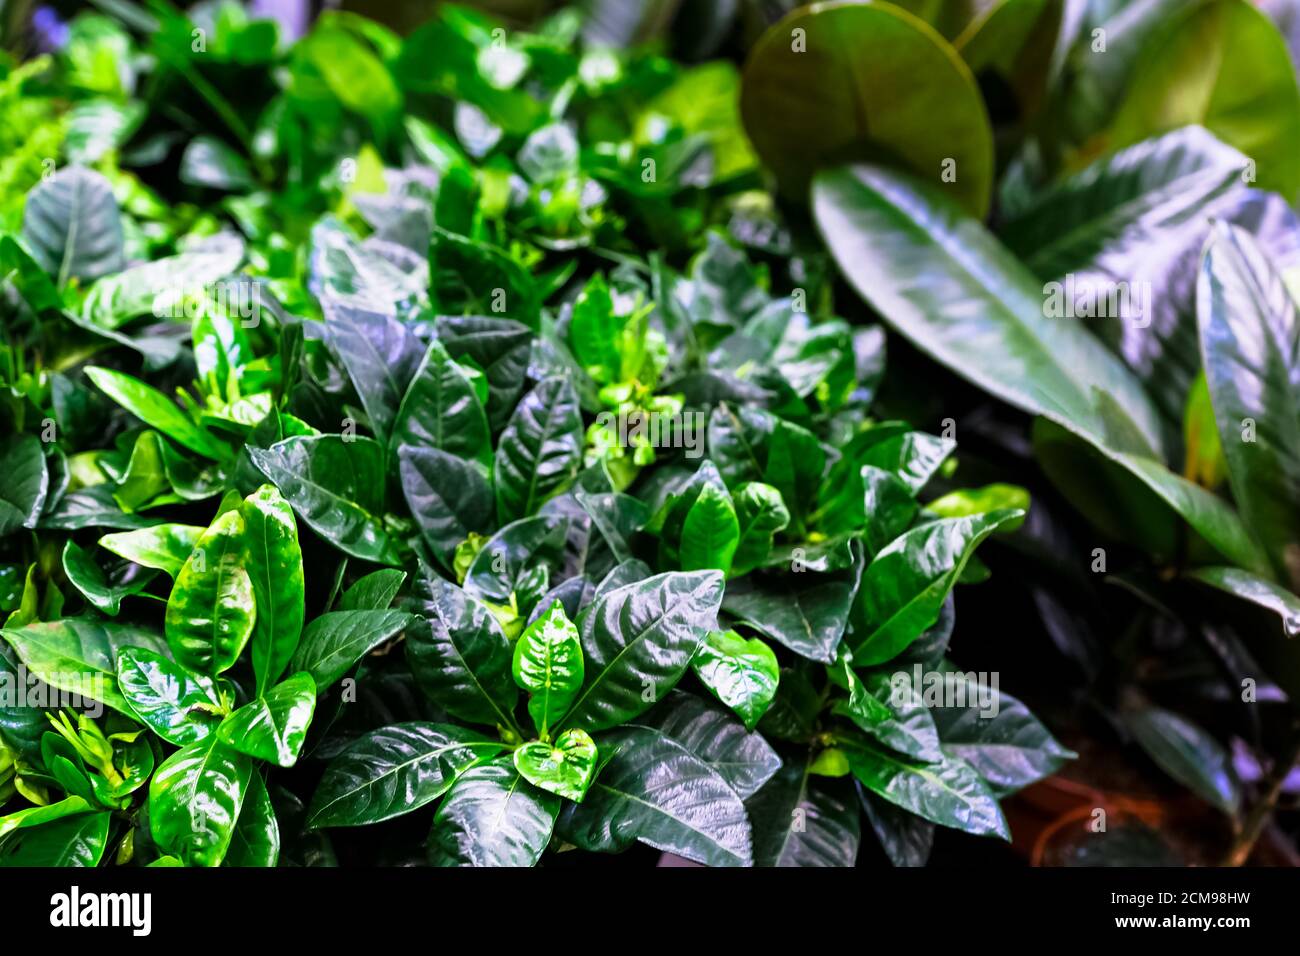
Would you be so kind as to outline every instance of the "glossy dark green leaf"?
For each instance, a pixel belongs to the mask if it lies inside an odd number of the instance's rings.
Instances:
[[[112,497],[112,484],[102,483],[63,495],[56,506],[50,510],[40,519],[38,527],[42,529],[63,530],[79,530],[85,528],[110,529],[142,529],[162,523],[160,519],[141,514],[126,514]]]
[[[452,715],[467,721],[509,727],[513,725],[512,713],[517,699],[517,689],[511,674],[513,648],[495,617],[484,604],[425,568],[415,582],[412,608],[421,620],[412,626],[406,640],[406,652],[411,669],[422,689]]]
[[[406,572],[395,569],[381,569],[365,576],[358,580],[342,594],[337,605],[338,610],[387,610],[407,577]]]
[[[269,688],[259,697],[230,714],[218,727],[217,734],[221,741],[238,751],[283,767],[293,766],[299,756],[315,711],[317,687],[309,672],[300,672]]]
[[[474,463],[437,449],[415,448],[404,445],[399,449],[399,472],[406,501],[424,539],[443,566],[450,570],[453,564],[455,548],[472,533],[481,534],[489,532],[494,527],[495,507],[491,486],[480,468]]]
[[[191,866],[219,866],[227,851],[250,788],[253,767],[251,759],[220,742],[216,734],[210,735],[173,753],[157,770],[150,786],[148,808],[150,831],[154,843],[163,851],[177,856]]]
[[[826,663],[833,662],[847,624],[858,582],[858,569],[827,575],[804,570],[792,576],[765,576],[760,579],[748,579],[744,588],[737,585],[728,588],[722,605],[726,613],[770,639],[803,656]]]
[[[305,617],[305,588],[302,556],[293,511],[273,485],[264,485],[241,503],[239,511],[244,523],[245,566],[252,584],[257,610],[251,642],[251,656],[259,692],[279,678],[297,646]]]
[[[597,768],[598,749],[589,734],[579,729],[570,729],[559,734],[553,742],[533,741],[523,744],[514,751],[513,760],[516,770],[528,781],[539,788],[577,802],[582,802]]]
[[[929,705],[923,695],[923,687],[914,686],[913,670],[886,671],[882,670],[868,675],[859,683],[850,678],[850,699],[836,703],[833,708],[835,712],[850,719],[865,733],[887,747],[918,762],[937,763],[944,761],[940,746],[940,735]],[[889,710],[883,717],[873,707],[867,696]]]
[[[1200,269],[1197,302],[1202,354],[1209,391],[1234,498],[1248,525],[1265,547],[1275,570],[1294,588],[1300,586],[1300,421],[1294,411],[1300,404],[1300,313],[1285,284],[1246,232],[1230,225],[1215,226]]]
[[[393,442],[421,448],[439,449],[462,459],[481,462],[486,468],[492,462],[492,449],[487,417],[474,385],[463,369],[450,357],[442,343],[434,340],[414,374],[398,409],[393,429]]]
[[[885,854],[896,867],[922,867],[928,862],[933,847],[935,828],[933,823],[898,807],[875,795],[860,784],[855,782],[855,788],[871,826]]]
[[[347,554],[365,560],[388,565],[400,564],[394,546],[383,525],[384,459],[382,447],[371,439],[325,435],[317,437],[294,436],[277,443],[269,449],[249,448],[253,461],[313,530]]]
[[[715,628],[723,590],[722,576],[716,571],[662,574],[606,592],[595,600],[578,621],[585,658],[586,680],[569,713],[563,721],[564,726],[577,726],[593,731],[612,727],[644,712],[677,683],[706,633]]]
[[[0,536],[6,535],[21,527],[34,528],[47,499],[49,481],[46,464],[40,441],[35,436],[12,434],[0,446],[0,467],[6,477],[0,493]]]
[[[179,574],[198,541],[206,529],[199,526],[176,524],[160,524],[151,527],[105,535],[99,539],[99,545],[127,560],[146,567],[161,570],[173,578]]]
[[[250,777],[248,791],[222,864],[227,867],[266,868],[275,867],[279,860],[281,844],[281,833],[274,806],[260,774],[253,772]]]
[[[117,654],[126,647],[138,647],[167,655],[167,646],[159,636],[141,627],[75,618],[33,624],[18,628],[5,628],[0,634],[14,650],[30,672],[51,686],[101,702],[127,716],[132,712],[117,683]]]
[[[124,244],[120,214],[110,183],[100,173],[74,166],[59,171],[36,186],[28,196],[24,207],[22,234],[24,243],[37,261],[62,287],[74,278],[86,282],[122,269],[124,262]]]
[[[745,802],[754,830],[754,865],[765,867],[852,867],[856,860],[860,838],[859,812],[847,781],[815,777],[807,773],[813,759],[809,758],[799,761],[787,760],[771,781]]]
[[[549,586],[550,575],[558,572],[563,563],[567,524],[563,519],[548,514],[521,519],[508,524],[486,542],[476,556],[465,575],[464,588],[473,597],[499,604],[510,604],[514,595],[522,612],[530,611],[533,603]]]
[[[600,735],[597,741],[603,758],[608,758],[580,805],[566,803],[557,827],[560,836],[582,849],[599,852],[619,852],[638,841],[710,866],[747,866],[752,864],[751,830],[742,801],[716,769],[669,737],[648,727],[628,727]]]
[[[509,319],[468,315],[440,317],[437,324],[437,335],[451,357],[459,362],[470,361],[486,375],[489,385],[487,408],[493,432],[504,426],[526,384],[533,334],[527,326]]]
[[[0,867],[94,867],[99,865],[106,849],[112,813],[97,812],[68,816],[36,826],[21,829],[0,842]]]
[[[70,538],[65,544],[63,555],[64,572],[68,579],[95,608],[111,616],[117,616],[123,599],[130,595],[137,594],[149,585],[154,576],[152,572],[126,565],[127,571],[117,570],[107,573],[84,551]]]
[[[380,822],[411,812],[437,799],[451,787],[458,774],[479,761],[492,758],[505,747],[497,738],[453,725],[422,722],[397,723],[372,731],[355,741],[327,767],[311,803],[308,819],[309,827],[354,826]]]
[[[682,528],[680,547],[680,564],[683,571],[716,569],[726,573],[730,571],[733,557],[739,543],[740,531],[735,509],[729,494],[709,483],[703,487],[688,511]]]
[[[439,866],[531,866],[537,863],[549,842],[561,801],[559,797],[534,787],[519,775],[507,756],[469,768],[460,775],[435,815],[429,842],[430,861]]]
[[[925,763],[893,755],[865,744],[843,748],[853,774],[871,792],[891,803],[935,823],[978,835],[996,835],[1009,840],[1010,834],[1005,818],[994,794],[974,770],[960,758],[947,755],[940,763]]]
[[[528,709],[539,734],[545,735],[548,728],[568,711],[584,680],[584,662],[578,630],[568,617],[560,601],[555,601],[549,609],[527,626],[516,642],[512,660],[512,674],[516,683],[530,695]]]
[[[876,556],[864,571],[853,612],[854,631],[851,639],[855,663],[879,664],[896,656],[937,620],[944,602],[974,550],[983,539],[1008,522],[1022,516],[1022,512],[1006,510],[965,518],[941,519],[913,529],[893,541]]]
[[[412,624],[412,616],[401,610],[388,609],[384,610],[344,610],[327,612],[309,622],[289,663],[289,672],[308,672],[319,690],[323,691],[343,676],[364,656],[385,642],[393,639]]]
[[[498,517],[502,523],[532,515],[545,501],[567,489],[576,477],[582,461],[583,429],[577,395],[568,379],[554,377],[545,380],[521,400],[498,442],[494,472]]]
[[[133,415],[185,447],[209,459],[222,460],[230,457],[230,449],[212,436],[164,394],[141,380],[111,369],[88,366],[84,372],[98,388]]]
[[[244,522],[237,510],[231,510],[219,516],[199,540],[178,576],[168,601],[165,619],[167,641],[176,660],[185,666],[204,673],[218,674],[230,668],[239,657],[251,636],[257,613],[252,583],[244,563]]]
[[[1156,707],[1147,707],[1124,713],[1124,724],[1139,744],[1163,771],[1211,805],[1232,817],[1236,816],[1241,806],[1242,796],[1227,750],[1204,729],[1178,714]]]
[[[1300,636],[1300,597],[1273,583],[1241,569],[1222,566],[1198,568],[1188,573],[1190,577],[1230,594],[1263,607],[1277,614],[1287,637]]]
[[[133,715],[164,739],[181,747],[203,739],[216,728],[223,703],[218,687],[212,678],[190,670],[151,650],[126,646],[117,655],[117,684]]]
[[[734,631],[710,631],[699,647],[691,661],[692,669],[703,684],[742,719],[747,729],[752,731],[774,698],[779,678],[779,667],[775,654],[760,638],[745,639]]]

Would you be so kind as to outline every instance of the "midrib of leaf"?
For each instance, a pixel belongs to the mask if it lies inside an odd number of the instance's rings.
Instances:
[[[314,814],[313,818],[321,816],[324,812],[352,795],[373,789],[384,780],[396,776],[410,767],[432,758],[436,758],[461,748],[494,747],[499,750],[503,745],[497,742],[484,739],[459,743],[450,743],[425,751],[410,759],[393,765],[382,773],[363,781],[357,786],[343,792],[336,798],[322,805],[321,810]],[[426,804],[448,790],[453,783],[467,770],[474,766],[476,762],[468,765],[458,773],[427,800]],[[419,809],[413,806],[410,810]]]
[[[79,176],[75,183],[68,207],[69,221],[68,233],[66,237],[58,275],[57,283],[60,288],[66,285],[71,268],[72,256],[76,246],[79,230],[78,213],[81,203],[81,194],[85,184]]]

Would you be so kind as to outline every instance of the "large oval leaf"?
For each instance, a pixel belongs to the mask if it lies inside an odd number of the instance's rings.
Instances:
[[[290,662],[289,669],[295,673],[304,671],[310,674],[318,689],[323,691],[344,675],[348,670],[373,649],[394,638],[412,623],[411,615],[399,610],[385,609],[381,610],[348,610],[327,612],[312,620],[305,629],[300,642]]]
[[[232,510],[220,516],[200,539],[177,578],[167,604],[165,623],[167,640],[177,661],[187,667],[205,673],[218,674],[230,668],[240,656],[251,634],[257,612],[251,580],[244,566],[243,520],[238,511]]]
[[[754,827],[754,863],[764,867],[850,867],[855,864],[860,840],[859,812],[850,787],[844,781],[811,776],[807,771],[813,760],[811,756],[802,761],[787,761],[772,780],[745,803]]]
[[[309,672],[295,674],[228,716],[218,728],[218,737],[225,743],[242,753],[285,767],[293,766],[297,760],[315,712],[317,687]]]
[[[472,533],[481,534],[489,532],[494,525],[495,509],[492,490],[479,465],[438,449],[412,447],[404,445],[399,448],[399,473],[404,494],[412,516],[434,555],[449,571],[453,568],[455,548]]]
[[[248,790],[253,767],[251,759],[228,747],[213,734],[172,754],[155,772],[149,791],[149,815],[150,835],[160,849],[196,866],[218,866],[226,854]]]
[[[561,801],[559,797],[531,785],[518,774],[508,756],[468,769],[459,777],[436,814],[430,837],[429,854],[432,864],[442,866],[532,866],[538,861],[549,842]]]
[[[192,671],[151,650],[128,646],[119,652],[117,660],[118,685],[134,716],[167,741],[182,747],[204,738],[216,727],[223,700],[213,678]]]
[[[463,459],[479,461],[486,467],[491,464],[492,450],[487,417],[474,386],[465,372],[448,354],[444,346],[435,340],[430,345],[408,388],[397,412],[392,441],[422,448],[440,449]]]
[[[520,401],[499,440],[495,458],[494,478],[499,520],[504,523],[532,515],[545,501],[567,489],[576,477],[582,461],[583,429],[577,394],[568,378],[553,377],[545,380]]]
[[[246,568],[252,583],[257,609],[251,645],[252,662],[259,691],[278,679],[291,658],[300,638],[305,614],[305,592],[302,557],[293,511],[273,485],[264,485],[242,502],[239,510],[244,522],[244,543],[247,557]]]
[[[22,234],[24,242],[38,263],[62,286],[74,278],[87,282],[122,269],[124,262],[124,245],[120,214],[110,183],[101,174],[82,167],[71,167],[59,171],[36,186],[28,196],[24,208]]]

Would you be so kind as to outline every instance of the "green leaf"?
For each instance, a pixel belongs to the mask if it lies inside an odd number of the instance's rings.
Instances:
[[[99,539],[99,545],[127,560],[146,567],[161,570],[173,578],[177,577],[200,538],[207,529],[203,527],[179,524],[160,524],[152,527],[105,535]]]
[[[944,760],[938,729],[920,687],[913,685],[912,672],[900,670],[892,673],[878,672],[867,675],[864,681],[849,680],[850,700],[836,702],[833,711],[852,720],[863,732],[896,752],[917,762],[940,763]],[[882,716],[873,707],[868,698],[888,711]]]
[[[895,805],[935,823],[977,835],[995,835],[1010,840],[1008,826],[996,798],[976,772],[960,758],[946,755],[940,763],[924,763],[893,755],[863,743],[843,748],[854,775],[868,790]]]
[[[887,545],[865,569],[853,611],[854,631],[851,639],[855,663],[862,665],[880,664],[895,657],[937,620],[945,600],[977,545],[1000,527],[1023,516],[1023,512],[1005,510],[963,518],[945,518],[914,528]]]
[[[490,423],[494,432],[503,427],[514,410],[527,380],[527,374],[534,335],[527,326],[509,319],[466,315],[439,317],[436,328],[437,336],[454,360],[482,370],[489,383],[487,406]]]
[[[559,797],[533,787],[515,769],[510,758],[504,756],[470,768],[460,775],[435,815],[429,846],[430,862],[440,866],[531,866],[537,863],[550,840],[560,802]]]
[[[773,545],[773,537],[788,526],[791,518],[779,491],[771,486],[758,482],[747,482],[735,490],[734,499],[739,531],[739,538],[733,558],[730,572],[732,576],[743,575],[766,562]]]
[[[1223,746],[1205,730],[1184,717],[1158,707],[1147,707],[1123,713],[1122,718],[1125,725],[1142,748],[1164,772],[1211,805],[1233,818],[1240,810],[1242,798],[1239,785],[1233,772],[1229,755]]]
[[[920,867],[926,865],[932,851],[935,829],[934,824],[876,796],[859,783],[855,787],[864,810],[885,854],[896,867]]]
[[[231,457],[230,448],[214,438],[162,393],[145,383],[126,374],[109,369],[87,365],[84,372],[98,388],[133,415],[197,454],[213,460],[225,460]]]
[[[586,794],[597,768],[597,747],[589,735],[581,729],[569,729],[558,735],[553,744],[540,741],[527,742],[516,749],[513,755],[514,765],[520,775],[539,788],[580,803]]]
[[[260,775],[255,772],[250,775],[248,791],[222,865],[228,867],[247,867],[270,868],[278,865],[281,843],[280,827],[267,788]]]
[[[233,666],[250,638],[257,613],[252,582],[244,566],[244,523],[238,511],[232,510],[220,515],[199,540],[178,576],[167,603],[165,626],[167,641],[177,662],[196,671],[217,675]]]
[[[269,449],[248,449],[256,467],[275,485],[307,524],[325,539],[350,556],[391,566],[401,563],[383,524],[384,460],[382,447],[372,439],[324,435],[315,437],[293,436],[277,443]]]
[[[485,468],[492,464],[492,446],[487,417],[474,385],[464,371],[448,354],[444,346],[435,339],[429,346],[402,399],[393,428],[393,443],[441,450],[462,459],[480,462]]]
[[[516,642],[512,660],[512,673],[515,683],[530,694],[528,709],[538,733],[545,738],[549,727],[567,712],[583,683],[584,671],[582,649],[577,628],[568,618],[559,600],[525,629]],[[533,783],[544,786],[520,768]]]
[[[23,215],[22,238],[35,259],[62,287],[74,278],[85,282],[122,270],[124,263],[123,233],[119,211],[110,183],[97,172],[74,166],[59,171],[36,186],[27,197]]]
[[[257,610],[251,642],[251,654],[258,692],[278,680],[296,648],[301,635],[305,613],[305,592],[303,562],[293,511],[273,485],[263,485],[240,504],[239,511],[244,523],[245,566],[252,584]]]
[[[142,316],[175,317],[186,308],[186,297],[213,284],[237,270],[244,255],[244,243],[230,233],[221,233],[181,253],[132,266],[120,272],[100,278],[90,289],[81,307],[81,317],[94,328],[116,330],[130,320]]]
[[[682,529],[680,548],[681,570],[686,571],[716,569],[726,573],[730,570],[733,557],[739,543],[740,532],[736,512],[728,493],[708,483],[701,490],[687,514]]]
[[[1187,573],[1190,577],[1223,591],[1272,611],[1281,619],[1284,633],[1289,638],[1300,635],[1300,597],[1273,583],[1241,569],[1222,566],[1195,569]]]
[[[357,581],[342,594],[337,605],[338,610],[387,610],[407,577],[406,572],[395,569],[381,569],[365,576]]]
[[[834,4],[803,7],[769,29],[750,52],[742,87],[741,110],[746,130],[756,149],[782,180],[788,195],[802,199],[813,171],[829,162],[882,153],[945,188],[974,215],[983,216],[988,209],[994,165],[993,142],[988,116],[973,77],[956,52],[933,30],[909,14],[888,4]]]
[[[467,593],[478,599],[505,605],[515,599],[521,613],[529,613],[536,599],[549,587],[550,575],[559,571],[563,563],[568,523],[557,515],[546,514],[518,520],[507,525],[490,538],[478,552],[465,575],[464,586]]]
[[[329,764],[313,797],[307,819],[307,827],[356,826],[381,822],[419,809],[445,793],[464,770],[481,761],[492,758],[504,748],[504,744],[481,733],[452,725],[424,722],[408,722],[381,727],[357,739]]]
[[[72,815],[29,828],[21,829],[0,843],[0,867],[95,867],[99,865],[107,845],[112,813],[97,812]]]
[[[243,753],[285,767],[293,766],[297,760],[315,711],[317,688],[309,672],[299,672],[267,690],[259,697],[230,714],[218,728],[217,734],[222,742]]]
[[[117,683],[132,715],[170,743],[183,746],[202,740],[215,728],[224,705],[220,691],[212,678],[192,671],[147,648],[125,647],[117,655]]]
[[[518,694],[511,672],[513,650],[498,621],[483,603],[425,568],[416,581],[412,607],[421,620],[411,628],[406,641],[407,658],[419,686],[453,716],[472,722],[513,728],[512,714]]]
[[[741,718],[747,730],[752,731],[775,696],[779,678],[779,667],[775,654],[762,640],[755,638],[747,640],[732,630],[710,632],[699,646],[690,665],[702,683]]]
[[[119,613],[121,601],[127,596],[141,592],[152,580],[155,574],[127,565],[122,573],[117,571],[107,575],[92,558],[69,538],[65,545],[62,558],[63,568],[68,579],[95,608],[111,616],[115,616]]]
[[[494,474],[499,519],[502,524],[534,514],[544,502],[567,489],[575,479],[582,462],[583,430],[578,398],[570,381],[559,376],[544,380],[521,400],[499,440],[496,452]]]
[[[175,855],[189,865],[210,867],[220,865],[229,847],[249,789],[253,766],[250,759],[220,742],[216,733],[190,744],[172,754],[156,771],[150,786],[148,809],[150,832],[154,842],[163,852]]]
[[[1220,223],[1213,230],[1200,269],[1197,302],[1202,358],[1233,496],[1245,520],[1265,548],[1275,570],[1294,588],[1300,587],[1300,421],[1294,412],[1300,405],[1300,312],[1279,275],[1273,270],[1249,235],[1239,228]]]
[[[1127,84],[1127,96],[1121,101],[1108,137],[1112,148],[1123,147],[1176,127],[1199,123],[1252,158],[1260,187],[1281,192],[1291,204],[1300,196],[1300,174],[1290,160],[1300,149],[1300,92],[1284,40],[1264,12],[1241,0],[1219,0],[1187,7],[1160,28],[1145,45]]]
[[[19,628],[6,628],[0,633],[14,650],[30,672],[53,687],[100,702],[123,714],[131,715],[132,711],[117,684],[117,655],[124,648],[137,647],[165,654],[168,648],[161,638],[140,627],[68,617],[62,620],[32,624]]]
[[[400,405],[420,358],[420,346],[410,330],[390,314],[362,309],[327,296],[323,304],[325,321],[321,329],[353,384],[375,434],[382,444],[388,440]]]
[[[626,727],[601,735],[597,743],[607,760],[581,804],[565,804],[558,827],[561,836],[581,849],[598,852],[620,852],[638,840],[648,845],[711,866],[747,866],[752,864],[751,831],[742,801],[715,768],[663,733],[647,727]]]
[[[810,754],[806,760],[786,762],[768,784],[746,801],[746,808],[754,826],[754,865],[764,867],[850,867],[855,864],[860,840],[860,820],[851,788],[846,781],[813,777],[808,771],[813,759]]]
[[[604,593],[582,614],[579,625],[586,664],[586,678],[582,689],[562,723],[595,731],[615,726],[642,713],[677,683],[706,633],[715,628],[723,591],[723,577],[716,571],[660,574]]]
[[[601,273],[596,273],[588,281],[574,303],[568,329],[568,339],[576,361],[598,382],[607,384],[622,381],[622,357],[619,351],[619,344],[624,322],[615,316],[613,302],[607,285]]]
[[[398,451],[401,485],[411,513],[426,543],[445,568],[452,569],[456,546],[472,534],[486,534],[494,527],[495,508],[492,490],[479,465],[438,449],[403,446]]]
[[[364,656],[382,644],[395,638],[412,623],[412,616],[400,610],[342,610],[327,612],[312,620],[306,627],[287,668],[293,673],[306,672],[310,674],[320,692],[334,683]]]
[[[0,491],[0,538],[22,527],[34,528],[46,502],[49,486],[49,479],[40,440],[32,435],[11,434],[0,445],[0,466],[6,478]]]

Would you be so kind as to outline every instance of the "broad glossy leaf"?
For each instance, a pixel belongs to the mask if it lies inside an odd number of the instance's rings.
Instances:
[[[365,576],[357,581],[342,594],[337,605],[338,610],[387,610],[407,577],[406,572],[395,569],[381,569]]]
[[[933,823],[898,807],[875,795],[860,784],[855,782],[855,788],[869,822],[885,854],[896,867],[921,867],[928,862],[933,847],[935,827]]]
[[[558,735],[554,742],[531,741],[514,750],[513,763],[520,775],[539,788],[580,803],[585,795],[597,768],[597,747],[589,735],[581,729],[569,729]]]
[[[165,395],[144,382],[111,369],[88,366],[84,372],[98,388],[132,414],[185,447],[208,459],[221,460],[229,458],[231,454],[230,448],[213,437]]]
[[[0,867],[94,867],[99,865],[107,845],[112,813],[97,812],[68,816],[36,826],[22,829],[0,842]]]
[[[180,524],[160,524],[151,527],[105,535],[99,539],[99,545],[123,558],[145,567],[161,570],[173,578],[177,577],[206,528]]]
[[[281,845],[280,828],[270,796],[260,774],[254,771],[250,776],[248,791],[222,864],[227,867],[250,867],[268,868],[277,866]]]
[[[1197,308],[1205,372],[1234,498],[1245,519],[1267,551],[1275,570],[1294,588],[1300,585],[1300,420],[1295,413],[1300,404],[1300,312],[1282,280],[1244,230],[1220,224],[1213,231],[1200,271]]]
[[[854,630],[851,639],[856,664],[880,664],[896,656],[936,621],[948,594],[977,545],[1001,526],[1022,516],[1023,512],[1004,510],[971,517],[940,519],[908,531],[885,547],[864,571],[853,612]]]
[[[1300,636],[1300,597],[1276,584],[1241,569],[1223,566],[1216,566],[1196,569],[1188,573],[1190,577],[1274,612],[1281,620],[1286,637]]]
[[[110,616],[116,616],[119,612],[123,598],[138,593],[148,586],[155,574],[125,564],[126,572],[116,571],[106,574],[92,558],[70,538],[65,544],[63,555],[63,568],[68,579],[94,607]]]
[[[516,683],[530,694],[528,709],[539,734],[545,734],[548,728],[567,712],[583,683],[584,667],[582,648],[577,627],[571,622],[559,601],[555,601],[549,609],[527,626],[516,642],[512,662],[512,674]]]
[[[253,766],[251,759],[221,743],[215,733],[188,745],[170,756],[156,771],[150,786],[148,807],[150,832],[154,842],[162,851],[176,855],[188,864],[196,866],[218,866],[226,854],[249,789]]]
[[[279,678],[297,646],[305,618],[305,591],[302,556],[293,510],[273,485],[264,485],[240,504],[239,511],[244,523],[245,566],[251,581],[257,609],[251,643],[251,656],[259,692]]]
[[[34,624],[19,628],[5,628],[0,634],[14,650],[30,672],[51,686],[101,702],[127,716],[132,712],[117,683],[117,654],[126,647],[138,647],[166,655],[168,647],[160,637],[140,627],[75,618]]]
[[[90,289],[81,309],[81,316],[94,327],[111,330],[119,328],[131,319],[148,315],[173,316],[184,310],[183,296],[205,288],[237,270],[244,254],[244,242],[230,233],[220,233],[181,253],[132,266],[120,272],[102,277]]]
[[[404,445],[399,449],[399,472],[406,501],[424,539],[443,566],[451,570],[456,546],[472,533],[485,534],[494,527],[495,506],[491,487],[481,469],[474,463],[437,449],[415,448]]]
[[[277,443],[269,449],[249,448],[254,462],[313,530],[347,554],[365,560],[388,565],[400,564],[394,545],[383,525],[384,458],[381,446],[366,437],[347,440],[340,436],[325,435],[317,437],[294,436]]]
[[[435,340],[429,346],[406,391],[396,415],[392,441],[420,448],[439,449],[462,459],[477,461],[487,467],[492,463],[492,449],[487,417],[473,383],[465,371],[450,357],[442,343]]]
[[[1148,707],[1123,714],[1124,723],[1139,744],[1163,771],[1208,803],[1230,816],[1235,817],[1240,809],[1242,797],[1229,755],[1223,746],[1205,730],[1184,717],[1158,707]]]
[[[774,536],[788,526],[791,518],[779,491],[771,486],[758,482],[748,482],[736,489],[734,499],[738,523],[739,538],[731,566],[731,575],[736,576],[742,575],[765,563],[772,548]]]
[[[84,528],[141,529],[160,524],[159,519],[140,514],[126,514],[112,497],[112,484],[105,482],[63,495],[56,506],[40,519],[38,527],[42,529],[67,530],[79,530]]]
[[[779,678],[779,667],[775,654],[760,638],[745,639],[734,631],[710,631],[699,647],[691,663],[692,668],[703,684],[742,719],[747,730],[752,731],[774,698]]]
[[[781,760],[761,734],[750,731],[732,714],[711,700],[675,689],[657,707],[635,719],[636,725],[652,728],[674,740],[715,769],[742,799],[747,799],[764,786],[781,765]]]
[[[553,377],[545,380],[521,400],[498,442],[495,459],[494,478],[499,520],[504,523],[534,514],[545,501],[566,490],[576,477],[582,461],[583,430],[577,394],[568,379]]]
[[[682,529],[680,548],[680,562],[682,571],[716,569],[726,573],[730,571],[733,557],[739,544],[740,532],[736,512],[729,494],[708,483],[702,489],[687,513]]]
[[[445,793],[463,770],[500,752],[505,745],[491,736],[452,725],[411,721],[382,727],[357,739],[327,767],[310,805],[307,821],[308,827],[355,826],[380,822],[417,810]]]
[[[39,826],[68,817],[91,812],[94,808],[81,797],[69,796],[59,801],[45,805],[35,805],[0,816],[0,840],[21,829]]]
[[[222,742],[241,752],[283,767],[293,766],[297,761],[315,711],[317,687],[309,672],[299,672],[267,690],[259,697],[230,714],[218,728],[217,734]]]
[[[128,704],[131,714],[164,739],[180,747],[203,739],[216,728],[223,703],[217,685],[211,677],[189,670],[154,651],[145,648],[125,647],[117,655],[117,680],[119,689]]]
[[[489,384],[487,408],[493,432],[503,427],[510,416],[526,383],[533,333],[527,326],[509,319],[478,316],[442,316],[437,323],[437,336],[453,359],[463,363],[467,359],[484,372]]]
[[[220,515],[199,540],[178,576],[168,601],[165,619],[167,641],[177,662],[202,673],[218,674],[230,668],[239,657],[251,636],[257,612],[252,582],[244,565],[244,523],[238,511],[232,510]]]
[[[509,727],[513,725],[512,714],[518,695],[511,673],[513,649],[495,617],[485,605],[425,567],[416,582],[411,606],[420,619],[411,628],[406,641],[407,659],[420,687],[451,714],[467,721]]]
[[[860,683],[850,676],[850,700],[835,702],[834,712],[850,719],[865,733],[887,747],[918,762],[937,763],[943,760],[938,729],[920,687],[914,686],[912,670],[902,670],[891,673],[882,671],[867,675]],[[887,708],[888,712],[882,716],[866,697]]]
[[[558,796],[533,787],[517,773],[509,757],[501,757],[475,766],[461,774],[435,815],[429,846],[430,861],[439,866],[531,866],[537,863],[550,840],[561,800]]]
[[[28,196],[24,207],[22,234],[25,244],[39,264],[63,287],[73,278],[86,282],[122,269],[124,262],[124,245],[120,214],[110,183],[97,172],[74,166],[59,171],[36,186]]]
[[[35,436],[12,434],[0,446],[0,465],[6,478],[0,492],[0,538],[22,527],[31,528],[35,526],[45,504],[49,487],[49,479],[41,442]]]
[[[288,668],[292,673],[309,672],[320,692],[332,685],[363,657],[378,646],[396,637],[413,624],[411,615],[399,610],[344,610],[327,612],[312,620],[306,627]]]
[[[996,798],[978,774],[960,758],[948,756],[940,763],[924,763],[893,755],[865,744],[843,748],[853,774],[868,790],[895,805],[933,822],[977,835],[995,835],[1010,839],[1008,826]]]
[[[620,852],[636,841],[712,866],[747,866],[752,864],[751,829],[739,796],[712,766],[661,732],[645,727],[627,727],[601,735],[597,741],[601,754],[609,759],[592,784],[582,804],[565,804],[558,827],[561,837],[582,849],[599,852]]]
[[[844,781],[811,776],[807,771],[813,760],[811,756],[802,761],[786,761],[771,781],[745,802],[754,830],[754,865],[765,867],[852,867],[856,860],[860,839],[859,813],[849,785]]]
[[[708,631],[714,629],[723,590],[723,578],[717,571],[662,574],[603,593],[584,613],[579,623],[585,657],[586,681],[572,708],[563,721],[564,726],[577,726],[593,731],[612,727],[640,714],[674,686],[688,667],[689,661]]]
[[[929,354],[988,392],[1024,410],[1047,417],[1105,447],[1117,428],[1108,429],[1097,403],[1097,392],[1111,396],[1129,445],[1116,450],[1149,454],[1163,447],[1158,413],[1128,369],[1076,321],[1046,318],[1041,283],[974,220],[968,217],[946,196],[912,178],[863,164],[818,174],[812,199],[819,230],[850,283],[886,320]]]
[[[945,168],[959,168],[961,173],[945,187],[973,214],[982,216],[988,208],[993,168],[993,141],[987,113],[971,73],[949,45],[913,17],[887,4],[828,4],[799,9],[769,29],[752,49],[745,71],[740,105],[745,127],[758,152],[777,173],[792,196],[801,197],[815,169],[828,163],[885,151],[907,167],[939,184]]]
[[[517,597],[519,609],[525,613],[531,610],[533,602],[549,587],[550,576],[559,571],[563,564],[567,521],[554,515],[546,514],[514,521],[503,528],[483,545],[465,575],[464,587],[467,593],[479,599],[499,604],[510,604],[513,595]]]

